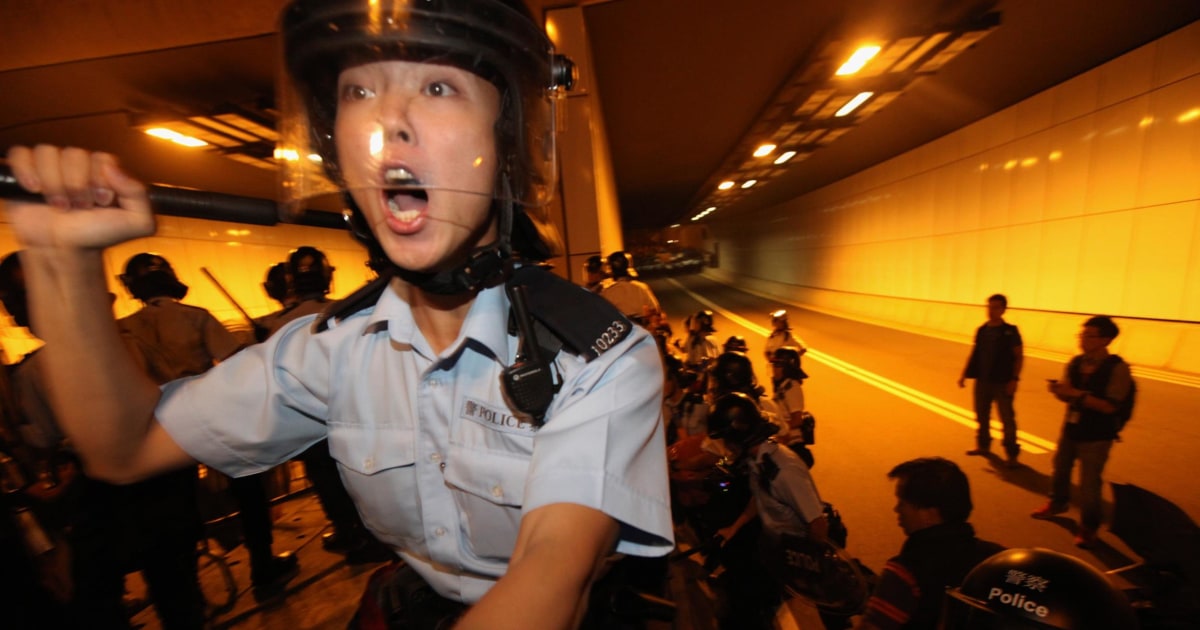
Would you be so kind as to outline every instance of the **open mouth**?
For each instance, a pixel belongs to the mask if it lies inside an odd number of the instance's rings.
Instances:
[[[406,167],[394,167],[386,170],[384,174],[386,203],[390,213],[395,219],[405,222],[416,221],[428,200],[428,194],[419,178]]]

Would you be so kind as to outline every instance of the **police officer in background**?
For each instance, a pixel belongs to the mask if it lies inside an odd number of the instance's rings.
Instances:
[[[298,456],[323,510],[332,523],[332,529],[322,536],[322,545],[327,550],[345,554],[348,564],[358,564],[390,560],[393,556],[365,527],[337,472],[336,463],[330,455],[327,441],[323,440],[306,450]],[[302,246],[290,252],[287,261],[276,266],[283,271],[276,281],[284,283],[282,288],[270,282],[270,273],[264,288],[284,294],[283,308],[263,318],[270,335],[289,322],[300,317],[322,313],[331,303],[327,298],[332,289],[334,268],[322,251],[312,246]]]
[[[603,289],[610,284],[609,277],[605,270],[605,264],[603,258],[599,255],[592,255],[587,258],[584,265],[585,282],[584,287],[594,293],[601,293]]]
[[[771,313],[772,332],[766,340],[764,350],[768,363],[775,359],[775,350],[784,347],[794,348],[801,357],[807,352],[807,348],[801,339],[793,335],[788,318],[788,312],[784,309],[779,309]]]
[[[360,611],[395,627],[572,628],[584,617],[592,584],[613,553],[658,557],[673,549],[661,408],[663,371],[653,339],[605,301],[533,264],[553,257],[556,241],[542,210],[554,186],[552,101],[572,83],[572,70],[519,0],[471,0],[414,3],[372,0],[295,0],[283,10],[283,142],[322,156],[323,182],[308,164],[285,164],[285,192],[292,207],[338,200],[350,207],[352,228],[382,268],[381,276],[320,317],[298,319],[198,377],[157,388],[117,354],[111,320],[75,318],[101,297],[102,248],[153,233],[153,217],[143,185],[122,173],[114,157],[44,146],[8,150],[15,179],[50,203],[8,202],[9,223],[33,254],[33,314],[58,333],[47,345],[56,382],[69,383],[108,404],[73,404],[70,396],[54,396],[64,426],[96,472],[127,480],[201,460],[234,475],[265,471],[325,438],[366,525],[405,560],[373,580]],[[83,358],[66,351],[86,339],[93,351]]]
[[[632,264],[632,256],[625,251],[616,251],[609,255],[607,260],[611,275],[611,282],[601,289],[600,295],[610,302],[627,317],[636,323],[645,326],[655,319],[661,311],[658,300],[648,285],[637,279],[638,275]]]
[[[160,384],[185,377],[202,374],[240,349],[239,341],[205,309],[179,302],[188,293],[188,287],[179,281],[168,261],[157,254],[142,252],[130,258],[120,279],[132,296],[143,302],[143,309],[117,321],[119,328],[134,341],[144,356],[148,373]],[[267,472],[228,479],[229,491],[238,506],[244,541],[250,558],[253,594],[262,601],[281,594],[285,585],[298,571],[297,557],[289,554],[274,555],[272,551],[273,538],[269,499],[266,488]],[[185,468],[194,483],[195,467]]]
[[[705,309],[697,312],[686,320],[687,335],[682,345],[676,342],[676,347],[683,352],[685,365],[694,370],[705,372],[720,353],[720,349],[712,339],[712,335],[716,332],[712,311]]]

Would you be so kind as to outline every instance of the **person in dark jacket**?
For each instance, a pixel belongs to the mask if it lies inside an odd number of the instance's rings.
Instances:
[[[1119,411],[1132,394],[1132,379],[1129,364],[1108,351],[1109,344],[1119,335],[1119,329],[1109,316],[1096,316],[1087,320],[1078,336],[1082,353],[1073,358],[1066,366],[1061,380],[1049,381],[1048,390],[1067,405],[1063,426],[1055,453],[1050,501],[1031,514],[1034,518],[1047,519],[1067,511],[1072,470],[1077,459],[1080,464],[1080,525],[1074,543],[1081,548],[1091,548],[1097,541],[1097,534],[1102,518],[1102,471],[1121,426]]]
[[[1007,305],[1006,296],[995,293],[987,299],[988,321],[977,329],[971,354],[958,381],[959,388],[964,387],[966,379],[974,379],[974,405],[978,424],[975,448],[967,452],[968,455],[989,455],[991,447],[990,418],[991,407],[995,402],[1003,427],[1003,444],[1009,467],[1016,467],[1019,449],[1013,402],[1023,362],[1022,340],[1017,326],[1007,323],[1003,318]]]
[[[955,463],[942,458],[919,458],[899,464],[888,473],[888,477],[895,480],[897,502],[895,508],[900,526],[908,537],[899,554],[888,561],[880,575],[876,590],[868,602],[866,611],[859,621],[856,630],[927,629],[937,628],[945,589],[959,585],[970,570],[985,559],[1004,549],[1002,545],[977,538],[973,528],[967,521],[973,506],[967,477]]]

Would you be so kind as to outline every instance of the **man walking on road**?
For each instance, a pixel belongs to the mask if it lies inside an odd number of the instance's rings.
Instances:
[[[989,455],[991,451],[990,415],[993,401],[996,405],[1003,427],[1003,443],[1009,467],[1016,467],[1019,450],[1013,402],[1023,362],[1022,340],[1017,326],[1007,323],[1003,318],[1007,305],[1007,298],[1000,293],[987,298],[988,321],[977,329],[972,350],[958,382],[960,388],[965,387],[965,379],[974,379],[974,406],[978,424],[975,449],[967,451],[968,455]]]

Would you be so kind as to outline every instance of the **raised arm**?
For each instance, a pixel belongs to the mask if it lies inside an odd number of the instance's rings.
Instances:
[[[590,589],[606,559],[614,551],[618,533],[618,522],[602,512],[577,504],[559,503],[544,506],[532,511],[522,519],[515,550],[506,574],[469,612],[457,626],[455,630],[529,630],[565,630],[578,627],[585,612]]]
[[[34,148],[13,147],[7,155],[17,181],[28,191],[43,195],[45,203],[7,202],[6,210],[23,250],[22,259],[32,320],[46,344],[44,352],[46,387],[57,419],[83,458],[87,470],[95,477],[117,482],[132,481],[188,463],[190,459],[152,419],[159,393],[156,385],[140,370],[128,351],[113,319],[104,276],[103,251],[107,246],[154,234],[155,223],[144,186],[121,171],[113,155],[41,145]]]

